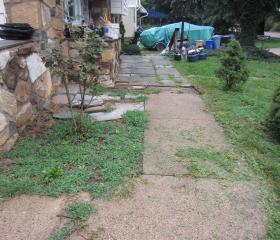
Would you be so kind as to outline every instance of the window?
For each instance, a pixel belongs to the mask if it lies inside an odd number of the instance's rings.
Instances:
[[[64,1],[65,17],[65,21],[71,21],[73,25],[82,25],[83,21],[87,21],[88,20],[86,16],[87,16],[88,12],[88,1],[86,0],[66,0]]]

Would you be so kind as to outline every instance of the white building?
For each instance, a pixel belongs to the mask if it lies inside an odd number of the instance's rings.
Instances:
[[[128,13],[127,15],[122,17],[123,22],[126,30],[125,37],[133,37],[138,27],[139,21],[141,25],[141,18],[148,15],[147,11],[145,9],[141,4],[141,0],[127,0]]]

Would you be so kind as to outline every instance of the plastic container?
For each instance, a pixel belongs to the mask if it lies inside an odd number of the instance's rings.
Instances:
[[[182,59],[182,57],[180,53],[176,53],[174,56],[174,60],[179,61],[183,60]]]
[[[199,60],[199,54],[195,54],[197,55],[188,55],[188,61],[191,62],[195,62]]]
[[[120,28],[119,24],[105,24],[103,28],[104,30],[104,36],[114,39],[119,39],[120,37]]]
[[[214,41],[212,40],[207,40],[206,43],[206,49],[213,49],[214,47]]]
[[[195,41],[196,43],[196,47],[203,47],[204,45],[204,41],[202,40],[197,40]]]
[[[221,36],[219,35],[214,35],[212,38],[212,39],[214,42],[214,49],[217,49],[221,47]]]
[[[199,60],[206,60],[208,56],[208,53],[206,52],[202,52],[204,53],[200,53],[199,56]]]

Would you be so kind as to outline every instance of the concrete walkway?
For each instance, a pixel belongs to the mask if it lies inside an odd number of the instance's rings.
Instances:
[[[276,38],[280,39],[280,32],[265,32],[265,35],[268,36],[273,37],[271,38]]]
[[[188,169],[181,159],[176,156],[176,151],[181,148],[206,148],[210,147],[220,151],[231,148],[226,142],[222,128],[218,126],[212,115],[206,112],[203,102],[199,96],[188,90],[178,92],[178,89],[166,88],[160,94],[151,96],[147,105],[147,109],[150,115],[150,127],[145,133],[145,151],[143,161],[144,176],[136,180],[133,192],[128,199],[117,199],[110,201],[99,200],[92,202],[98,210],[98,213],[90,218],[86,233],[94,233],[102,240],[176,240],[197,239],[201,240],[218,239],[259,239],[265,234],[265,225],[263,216],[257,206],[257,185],[253,182],[237,180],[233,181],[207,178],[202,180],[186,176]],[[129,63],[133,57],[127,58],[122,63],[122,72],[136,72],[139,67]],[[164,62],[169,66],[170,62],[162,57],[137,57],[138,64],[143,63],[142,68],[152,58]],[[149,82],[148,71],[153,75],[151,68],[145,72],[147,81]],[[75,235],[72,240],[82,239]],[[164,73],[159,77],[166,78],[166,74]]]
[[[119,80],[123,82],[127,82],[132,85],[157,86],[182,86],[188,83],[187,82],[174,67],[170,61],[170,60],[162,56],[149,54],[151,55],[137,56],[131,56],[121,55],[121,67],[119,76]]]
[[[269,49],[269,51],[279,56],[280,56],[280,48],[273,48]]]

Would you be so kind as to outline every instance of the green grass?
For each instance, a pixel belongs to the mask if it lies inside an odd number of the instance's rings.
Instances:
[[[91,204],[86,202],[75,202],[67,206],[66,211],[68,215],[71,220],[70,222],[66,223],[64,227],[55,231],[49,238],[49,240],[62,240],[67,239],[77,230],[84,227],[85,222],[86,222],[94,211],[94,210]]]
[[[76,229],[75,230],[75,225],[72,223],[68,223],[70,224],[66,224],[63,228],[59,229],[52,234],[51,235],[48,239],[49,240],[62,240],[66,239],[72,235],[74,233]]]
[[[120,97],[122,100],[125,99],[125,96],[128,95],[128,94],[137,96],[137,98],[135,100],[138,102],[145,101],[148,99],[148,95],[153,94],[159,94],[161,90],[157,88],[146,88],[143,90],[138,90],[120,89],[113,89],[107,94],[110,96]]]
[[[257,47],[262,48],[266,48],[264,49],[271,48],[280,48],[280,39],[271,39],[269,40],[261,41],[257,41],[256,44]]]
[[[0,175],[0,198],[12,197],[16,195],[25,194],[32,194],[58,196],[63,193],[67,193],[73,195],[78,192],[87,191],[91,193],[93,197],[110,197],[118,187],[131,179],[141,173],[142,169],[140,164],[143,152],[143,139],[144,129],[147,124],[147,117],[145,112],[130,112],[125,115],[123,122],[97,122],[93,124],[88,120],[84,121],[85,134],[83,140],[75,134],[72,122],[68,122],[55,125],[52,130],[36,138],[26,137],[22,138],[15,146],[11,152],[4,154],[4,157],[11,159],[13,163],[10,169]],[[136,124],[144,119],[146,124]]]
[[[94,210],[91,204],[86,202],[76,202],[69,205],[66,210],[69,215],[73,220],[78,222],[79,221],[84,221],[88,219],[93,212]]]
[[[241,91],[237,92],[226,92],[222,90],[222,85],[215,75],[215,71],[219,68],[220,64],[218,57],[211,57],[206,61],[200,61],[196,63],[173,62],[179,71],[188,77],[189,81],[203,89],[206,93],[203,97],[209,110],[213,113],[217,121],[221,124],[224,129],[229,141],[234,145],[249,166],[256,174],[260,179],[265,178],[267,193],[271,187],[276,195],[276,200],[272,191],[266,198],[265,207],[269,216],[267,239],[279,239],[280,233],[280,205],[279,201],[280,193],[280,145],[275,142],[263,129],[263,123],[269,114],[269,110],[273,93],[280,84],[279,78],[280,74],[280,63],[275,62],[249,61],[248,65],[250,72],[250,78]]]
[[[186,149],[179,149],[176,154],[178,157],[182,158],[182,162],[184,166],[188,169],[188,175],[197,178],[209,178],[224,179],[233,180],[248,179],[248,175],[247,172],[243,173],[240,170],[240,163],[238,155],[232,151],[228,150],[221,152],[209,148],[203,149],[188,148]]]

